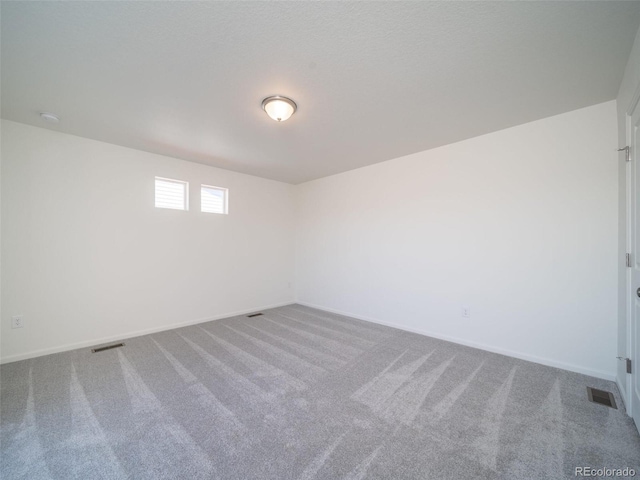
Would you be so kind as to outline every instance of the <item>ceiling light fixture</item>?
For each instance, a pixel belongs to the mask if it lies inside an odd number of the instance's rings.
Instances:
[[[297,106],[295,102],[287,97],[277,95],[265,98],[262,103],[262,107],[269,117],[279,122],[284,121],[291,117],[297,109]]]
[[[40,115],[41,119],[47,122],[52,123],[58,123],[60,119],[59,118],[58,116],[52,113],[45,112],[41,112]]]

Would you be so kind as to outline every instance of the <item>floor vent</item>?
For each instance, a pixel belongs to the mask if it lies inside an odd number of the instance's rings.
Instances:
[[[613,394],[610,392],[593,388],[591,387],[587,387],[588,397],[589,401],[617,409],[616,403]]]
[[[102,347],[91,349],[92,353],[96,353],[108,350],[125,346],[125,344],[123,343],[116,343],[118,344],[114,344]]]
[[[262,313],[254,313],[256,314],[247,315],[247,317],[252,318],[252,317],[261,316],[264,314]]]

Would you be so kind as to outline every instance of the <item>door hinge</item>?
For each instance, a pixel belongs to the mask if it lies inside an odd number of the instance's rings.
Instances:
[[[631,374],[632,372],[632,363],[631,359],[627,358],[626,361],[626,370],[628,374]]]
[[[626,162],[630,162],[631,157],[630,156],[630,147],[628,146],[624,146],[626,147],[620,148],[617,150],[618,152],[623,151],[625,151],[625,158]]]
[[[626,253],[626,267],[631,268],[632,266],[631,257],[631,253]]]
[[[615,357],[620,360],[624,360],[626,363],[626,373],[631,374],[632,372],[632,362],[630,358],[627,358],[619,356],[618,357]]]

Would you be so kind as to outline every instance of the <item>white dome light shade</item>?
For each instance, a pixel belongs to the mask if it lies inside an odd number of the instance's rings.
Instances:
[[[272,97],[265,98],[262,103],[262,107],[271,118],[279,122],[289,119],[297,109],[296,103],[292,100],[286,97],[280,96],[270,96]]]

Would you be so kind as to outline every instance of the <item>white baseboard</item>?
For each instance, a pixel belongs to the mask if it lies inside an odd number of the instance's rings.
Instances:
[[[627,397],[626,395],[627,389],[621,387],[623,381],[626,381],[626,377],[625,379],[620,379],[618,375],[616,375],[615,382],[619,393],[623,403],[625,412],[629,415],[629,413],[627,410]]]
[[[441,334],[424,330],[411,328],[398,324],[335,309],[297,300],[295,303],[313,308],[370,322],[438,339],[511,357],[582,374],[610,381],[616,381],[616,377],[615,373],[601,371],[563,362],[548,358],[535,356],[475,342],[460,338]]]
[[[236,316],[259,311],[293,304],[294,302],[287,302],[226,313],[207,318],[199,319],[176,323],[159,327],[155,327],[102,338],[93,339],[86,341],[73,343],[60,346],[37,350],[15,355],[4,357],[0,359],[0,364],[9,363],[61,352],[73,350],[140,336],[178,328]]]

